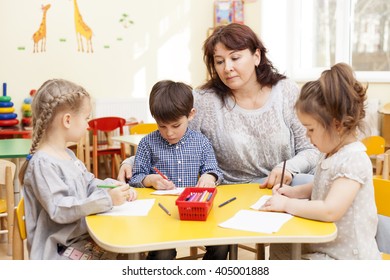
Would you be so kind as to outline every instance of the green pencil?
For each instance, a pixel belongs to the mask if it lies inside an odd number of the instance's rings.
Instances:
[[[119,186],[114,185],[99,185],[96,187],[103,188],[115,188]]]

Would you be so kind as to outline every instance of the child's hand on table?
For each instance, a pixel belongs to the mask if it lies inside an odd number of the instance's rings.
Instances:
[[[259,210],[264,211],[283,212],[285,212],[287,202],[289,199],[289,198],[283,195],[276,193],[270,198],[269,198]]]
[[[147,187],[152,187],[157,190],[171,190],[176,188],[175,184],[171,181],[164,178],[161,175],[157,174],[150,174],[146,176],[143,181],[143,185]]]
[[[133,187],[132,189],[129,185],[125,184],[112,189],[108,190],[108,192],[111,197],[113,205],[116,206],[123,204],[126,201],[132,201],[136,199],[137,197],[137,193]]]

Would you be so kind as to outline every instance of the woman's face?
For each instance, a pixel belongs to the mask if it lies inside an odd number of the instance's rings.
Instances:
[[[220,78],[226,86],[233,90],[238,90],[240,89],[249,83],[251,83],[257,80],[255,68],[260,62],[260,52],[258,49],[253,55],[249,49],[241,50],[228,50],[223,43],[217,43],[214,50],[214,65],[217,73]]]

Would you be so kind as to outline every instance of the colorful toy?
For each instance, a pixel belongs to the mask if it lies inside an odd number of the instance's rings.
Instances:
[[[22,105],[22,112],[23,116],[22,120],[22,124],[25,129],[33,127],[32,126],[32,115],[31,106],[33,95],[35,94],[36,90],[34,89],[30,91],[30,97],[24,99],[24,101]]]
[[[7,84],[3,82],[3,94],[0,98],[0,128],[1,126],[5,127],[14,126],[18,124],[19,124],[19,120],[17,118],[17,114],[13,113],[14,111],[14,105],[12,101],[11,103],[11,97],[7,95]]]

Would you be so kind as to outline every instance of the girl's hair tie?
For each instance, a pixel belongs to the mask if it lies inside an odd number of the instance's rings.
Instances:
[[[27,162],[28,161],[32,158],[33,154],[28,154],[26,157]]]

